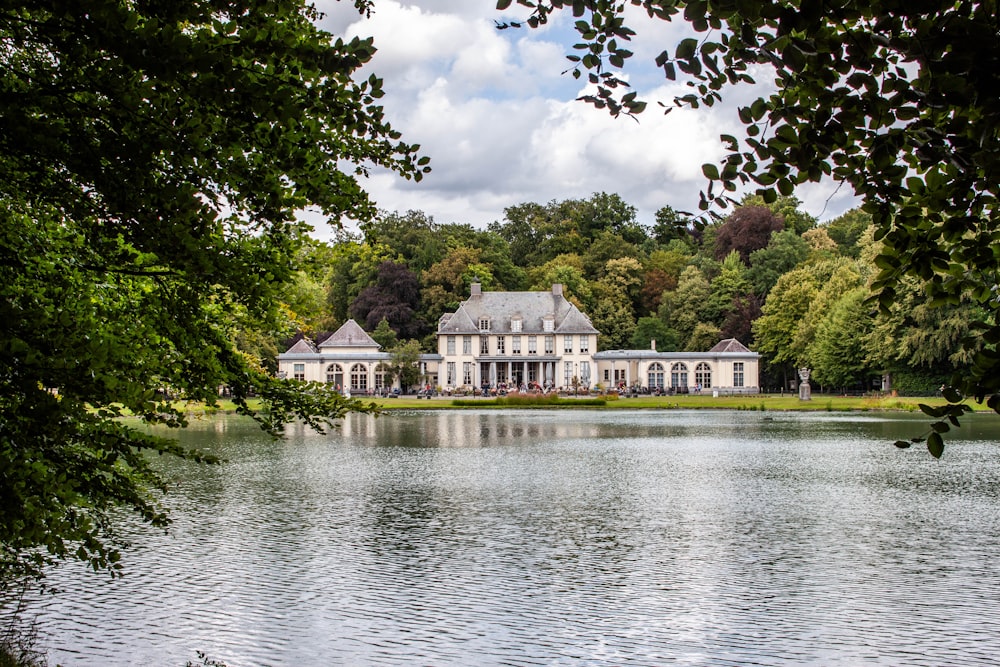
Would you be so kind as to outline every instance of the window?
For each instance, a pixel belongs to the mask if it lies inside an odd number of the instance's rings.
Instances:
[[[686,387],[688,386],[688,369],[685,364],[678,362],[673,365],[671,369],[671,387],[675,388]]]
[[[590,363],[587,361],[581,361],[580,364],[580,373],[582,384],[586,387],[590,387],[591,377]]]
[[[456,354],[456,345],[455,336],[447,336],[447,353],[450,357]]]
[[[489,318],[481,318],[479,321],[479,330],[485,332],[490,330],[490,322]]]
[[[564,386],[567,387],[572,386],[572,376],[573,362],[568,361],[564,363]]]
[[[651,389],[664,389],[664,368],[662,364],[658,362],[654,362],[648,367],[647,376],[647,386]]]
[[[606,368],[604,371],[603,378],[604,382],[609,382],[610,380],[610,370]]]
[[[447,374],[446,383],[448,387],[453,386],[455,382],[455,374],[456,366],[455,362],[447,362]]]
[[[537,336],[528,336],[528,354],[533,355],[537,354]]]
[[[497,354],[502,355],[506,354],[505,349],[505,336],[497,336]]]
[[[480,336],[480,355],[489,355],[489,336]]]
[[[522,332],[522,321],[520,317],[516,317],[511,320],[510,326],[512,332],[517,333]]]
[[[733,387],[744,387],[744,362],[734,362],[734,376]]]
[[[379,389],[385,387],[385,372],[377,368],[374,377],[374,388]]]
[[[463,337],[463,355],[472,355],[472,336],[467,335]]]
[[[351,391],[367,391],[367,370],[363,364],[354,364],[351,369]]]
[[[550,317],[546,317],[543,322],[543,330],[546,332],[550,332],[554,331],[554,320]]]
[[[341,366],[337,364],[330,364],[326,370],[326,382],[329,384],[336,384],[338,391],[341,387],[340,386],[343,382],[343,370]]]
[[[581,335],[580,338],[580,350],[579,350],[581,354],[589,354],[589,348],[590,336],[586,335]]]
[[[472,366],[471,362],[463,362],[463,385],[472,385]]]
[[[555,336],[544,336],[544,350],[546,355],[553,355],[555,347]]]
[[[700,386],[703,389],[711,388],[712,384],[712,374],[710,366],[706,362],[701,362],[696,366],[695,373],[695,378],[696,384]]]
[[[305,381],[305,363],[294,363],[293,366],[293,379]]]
[[[521,355],[521,336],[512,336],[512,354],[517,355]]]
[[[573,335],[568,335],[564,337],[564,354],[573,354]]]

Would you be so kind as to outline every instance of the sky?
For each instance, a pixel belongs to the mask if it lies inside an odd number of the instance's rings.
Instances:
[[[381,210],[401,212],[420,210],[439,223],[469,224],[478,228],[504,219],[504,208],[523,203],[584,199],[599,191],[617,195],[637,209],[639,223],[652,226],[656,211],[667,205],[679,211],[697,211],[698,194],[707,184],[700,166],[725,156],[719,134],[743,136],[736,110],[758,96],[770,78],[762,71],[758,89],[746,87],[725,91],[722,105],[694,110],[676,108],[665,116],[655,102],[671,103],[675,96],[689,91],[682,83],[667,81],[652,62],[660,51],[671,50],[687,29],[683,21],[671,24],[637,13],[630,24],[638,33],[629,47],[635,54],[626,67],[631,88],[650,105],[636,120],[623,116],[617,118],[575,99],[585,92],[584,83],[565,72],[571,65],[565,57],[577,40],[571,12],[562,12],[546,27],[498,30],[495,22],[525,17],[524,10],[497,12],[494,0],[376,0],[371,18],[361,17],[350,0],[316,0],[316,6],[325,15],[318,25],[339,37],[373,37],[378,51],[361,75],[373,72],[384,80],[386,117],[408,143],[421,144],[421,153],[430,157],[432,170],[419,184],[378,169],[363,184]],[[806,211],[824,222],[858,204],[849,190],[830,182],[802,187],[796,193]],[[333,231],[319,215],[307,213],[303,217],[315,226],[317,239],[330,239]]]

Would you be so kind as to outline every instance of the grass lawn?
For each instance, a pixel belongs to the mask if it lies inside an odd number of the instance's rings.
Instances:
[[[643,396],[632,398],[609,396],[603,406],[596,407],[592,404],[575,406],[574,398],[562,398],[556,404],[542,402],[536,407],[548,409],[583,407],[591,409],[723,409],[765,411],[900,411],[919,412],[918,404],[941,405],[946,402],[942,397],[850,396],[827,395],[814,393],[811,401],[800,401],[797,396],[770,394],[714,397],[710,394],[666,396]],[[397,398],[369,399],[383,410],[414,409],[430,410],[480,408],[518,408],[533,407],[529,403],[510,406],[498,405],[491,399],[465,399],[462,406],[456,405],[453,398],[442,396],[426,399],[414,396],[405,396]],[[206,410],[202,404],[186,404],[187,412],[192,415],[235,412],[235,405],[230,401],[220,399],[218,409]],[[969,402],[975,411],[991,412],[985,405]],[[248,402],[251,407],[260,408],[260,400],[252,400]]]
[[[947,402],[941,397],[913,397],[879,396],[861,397],[814,394],[811,401],[800,401],[797,396],[769,394],[714,397],[710,394],[667,396],[642,396],[634,398],[608,397],[604,406],[596,409],[725,409],[771,411],[919,411],[918,404],[941,405]],[[497,405],[490,399],[464,399],[464,406],[455,406],[453,399],[441,396],[430,399],[419,399],[414,396],[391,399],[374,399],[375,403],[386,410],[401,409],[464,409],[468,407],[522,408],[530,405],[503,406]],[[539,404],[539,408],[574,408],[574,398],[564,398],[556,404]],[[990,411],[985,405],[970,403],[976,411]],[[593,405],[581,406],[595,409]]]

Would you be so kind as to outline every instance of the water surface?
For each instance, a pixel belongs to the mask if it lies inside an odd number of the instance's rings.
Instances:
[[[650,411],[483,411],[352,415],[335,434],[320,435],[294,427],[282,441],[270,440],[241,418],[219,417],[199,422],[182,438],[223,455],[229,462],[212,468],[168,461],[174,523],[168,534],[132,527],[126,578],[115,582],[66,566],[52,576],[63,592],[32,604],[52,662],[67,665],[182,665],[201,650],[233,667],[248,665],[943,665],[995,664],[1000,651],[1000,421],[979,416],[950,440],[943,461],[935,461],[923,449],[896,450],[890,442],[922,432],[928,420],[908,415]]]

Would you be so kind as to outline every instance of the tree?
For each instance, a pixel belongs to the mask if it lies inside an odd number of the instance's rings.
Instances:
[[[639,317],[629,343],[629,349],[641,350],[646,349],[651,349],[653,342],[657,351],[663,352],[676,350],[678,345],[678,337],[676,331],[672,330],[659,317]]]
[[[389,324],[401,337],[410,338],[421,335],[426,325],[417,315],[419,307],[420,293],[417,275],[404,264],[388,261],[380,263],[376,281],[362,290],[351,305],[351,315],[367,330],[373,330],[381,320],[387,320]]]
[[[495,289],[493,276],[491,269],[481,263],[482,251],[477,248],[460,247],[452,249],[439,261],[423,272],[421,279],[423,287],[423,296],[428,320],[435,323],[443,313],[455,311],[470,293],[470,285],[474,282],[478,282],[487,290]]]
[[[864,381],[870,373],[866,362],[865,343],[872,324],[872,319],[869,315],[870,308],[864,305],[869,293],[866,287],[858,287],[840,295],[818,326],[813,347],[813,370],[815,381],[821,384],[839,388],[848,388]]]
[[[744,263],[749,263],[750,254],[767,246],[773,233],[780,231],[784,228],[783,220],[774,214],[765,206],[741,206],[731,214],[716,232],[714,257],[720,261],[733,251],[738,251]]]
[[[721,0],[606,2],[602,0],[517,1],[533,9],[526,23],[533,28],[548,22],[551,13],[572,7],[580,37],[570,58],[574,77],[586,75],[596,90],[583,98],[615,115],[641,113],[647,104],[629,89],[621,70],[632,53],[627,46],[635,32],[624,15],[626,5],[640,5],[651,19],[669,21],[682,16],[700,36],[686,36],[654,60],[670,80],[684,75],[691,92],[673,100],[677,106],[714,105],[730,87],[752,84],[758,68],[776,87],[737,112],[746,136],[721,136],[729,154],[719,163],[702,166],[710,183],[699,206],[730,205],[729,194],[747,185],[768,201],[792,194],[797,184],[831,178],[850,187],[864,202],[862,209],[872,217],[876,238],[885,242],[872,288],[879,308],[889,310],[903,276],[918,277],[936,305],[971,299],[989,314],[976,328],[983,345],[970,368],[944,392],[951,405],[928,413],[938,420],[926,440],[935,457],[944,451],[940,433],[967,411],[966,399],[983,401],[1000,413],[1000,318],[1000,299],[996,298],[1000,260],[995,251],[1000,200],[1000,97],[991,93],[1000,87],[1000,43],[996,38],[995,3],[942,0],[880,4],[851,0],[832,5],[814,0],[770,0],[737,4]],[[512,0],[499,0],[498,7],[507,8]]]
[[[393,348],[397,345],[398,339],[397,332],[392,328],[387,319],[383,318],[370,334],[373,340],[380,345],[383,350],[388,350]]]
[[[801,360],[801,356],[794,346],[795,337],[803,319],[807,314],[818,290],[817,282],[812,272],[805,269],[795,269],[781,276],[769,294],[762,308],[762,315],[753,323],[753,330],[759,352],[768,356],[772,362],[783,365],[798,364]]]
[[[697,324],[706,319],[705,308],[711,294],[710,284],[701,271],[696,266],[688,266],[681,274],[678,284],[677,290],[665,298],[660,308],[659,315],[670,327],[677,331],[681,346],[686,346]]]
[[[412,270],[418,272],[423,271],[442,258],[446,251],[446,244],[439,225],[435,223],[433,217],[421,211],[411,210],[405,213],[380,211],[378,216],[359,225],[369,246],[382,246],[389,249],[391,258],[402,261]]]
[[[369,39],[344,42],[316,28],[317,11],[301,2],[257,3],[200,0],[178,3],[48,3],[29,0],[0,12],[2,54],[0,110],[0,538],[0,582],[22,574],[39,575],[45,563],[74,557],[113,574],[120,565],[112,509],[121,503],[158,527],[169,523],[159,495],[165,484],[149,464],[148,451],[203,458],[145,430],[143,424],[184,425],[184,412],[167,397],[215,403],[219,386],[227,386],[241,413],[252,415],[272,432],[294,417],[321,428],[347,411],[366,407],[318,386],[274,379],[258,360],[236,349],[232,335],[237,330],[271,330],[281,321],[279,290],[293,278],[295,257],[307,228],[295,220],[295,211],[311,205],[331,219],[368,217],[373,210],[357,176],[380,165],[412,179],[422,175],[425,160],[389,126],[377,101],[382,93],[379,78],[353,79],[375,51]],[[265,409],[257,413],[245,400],[252,393],[264,398]],[[128,411],[142,423],[117,419]]]
[[[711,349],[714,345],[720,341],[720,328],[716,325],[711,323],[699,322],[696,326],[686,344],[685,351],[694,352],[705,351]]]
[[[750,268],[748,272],[748,277],[752,283],[754,292],[758,295],[766,296],[774,286],[780,276],[789,271],[808,258],[810,250],[809,244],[800,236],[789,229],[774,233],[766,247],[752,252],[750,256]]]
[[[859,253],[858,243],[864,232],[872,225],[872,219],[870,214],[865,213],[859,209],[853,209],[830,221],[824,226],[830,237],[838,244],[841,254],[852,257],[857,257]]]
[[[747,269],[741,260],[738,252],[734,250],[724,259],[719,273],[710,283],[710,296],[704,307],[706,319],[716,323],[721,323],[735,307],[735,301],[751,292],[751,284],[747,276]]]
[[[401,341],[394,347],[389,350],[391,357],[390,361],[386,369],[393,379],[398,379],[404,389],[415,385],[421,381],[419,359],[422,350],[419,342],[414,340]]]
[[[652,231],[652,236],[659,244],[665,245],[674,240],[683,240],[689,237],[691,221],[687,217],[668,205],[657,210],[655,214],[655,221]]]

